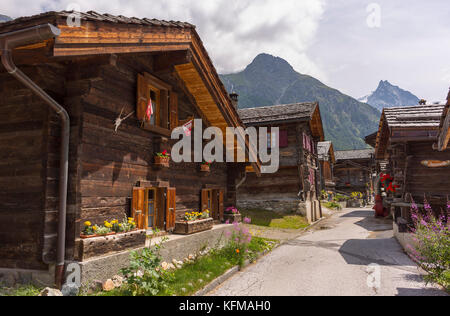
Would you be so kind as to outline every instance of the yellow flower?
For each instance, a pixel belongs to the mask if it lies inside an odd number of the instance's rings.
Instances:
[[[93,226],[93,230],[95,231],[99,228],[97,226]]]
[[[91,222],[89,221],[87,221],[83,224],[88,227],[92,226]]]

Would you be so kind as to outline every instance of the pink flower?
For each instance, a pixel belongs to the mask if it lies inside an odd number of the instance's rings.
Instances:
[[[244,217],[244,223],[249,224],[251,223],[251,219],[246,217],[245,219]]]

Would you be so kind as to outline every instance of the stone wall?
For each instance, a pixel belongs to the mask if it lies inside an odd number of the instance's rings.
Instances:
[[[306,216],[307,212],[306,203],[302,201],[295,199],[285,199],[281,200],[238,200],[237,205],[238,209],[258,209],[272,211],[280,213],[293,213],[302,215]]]

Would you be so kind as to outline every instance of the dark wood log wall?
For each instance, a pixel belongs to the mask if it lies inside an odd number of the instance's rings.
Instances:
[[[47,171],[47,166],[54,166],[56,163],[54,154],[47,154],[50,144],[57,142],[58,136],[50,132],[49,124],[54,124],[47,119],[53,114],[46,104],[18,81],[1,68],[0,73],[0,225],[0,267],[43,270],[47,268],[42,256],[44,247],[48,240],[43,236],[47,233],[54,233],[56,212],[53,206],[55,201],[50,201],[50,195],[55,196],[59,193],[54,189],[57,181],[57,175],[52,168]],[[59,102],[63,102],[64,88],[64,67],[56,64],[50,64],[43,66],[29,67],[20,67],[27,75]]]
[[[450,167],[436,168],[430,168],[423,166],[421,162],[427,160],[432,160],[443,161],[450,160],[450,151],[440,152],[432,149],[433,142],[410,142],[406,144],[400,144],[391,150],[391,159],[390,164],[396,180],[396,184],[400,185],[399,196],[406,198],[406,202],[409,202],[409,197],[405,197],[405,193],[411,193],[416,202],[422,204],[425,195],[436,211],[440,211],[441,207],[445,209],[447,198],[450,194]]]
[[[85,76],[89,82],[89,91],[80,97],[83,111],[83,122],[80,158],[81,179],[80,184],[80,215],[77,221],[78,233],[85,220],[100,224],[105,220],[120,219],[130,214],[130,205],[133,187],[140,181],[169,181],[171,186],[177,189],[177,217],[181,217],[186,210],[199,209],[201,189],[208,185],[214,185],[226,189],[227,183],[227,169],[225,164],[213,164],[209,174],[200,173],[199,164],[191,163],[171,164],[169,169],[155,170],[153,164],[156,141],[160,136],[141,128],[135,115],[123,122],[116,134],[113,123],[123,109],[125,115],[135,110],[137,74],[147,72],[156,76],[170,84],[179,95],[179,118],[183,120],[193,115],[200,117],[188,96],[183,92],[177,79],[169,69],[157,73],[152,71],[154,62],[150,56],[111,56],[101,65],[93,63],[87,68]]]
[[[280,168],[278,172],[274,174],[263,174],[259,179],[255,174],[249,173],[245,182],[238,190],[238,200],[264,200],[289,198],[290,199],[299,199],[298,193],[303,190],[303,183],[302,176],[306,181],[309,175],[302,171],[303,166],[317,167],[315,158],[308,154],[303,150],[302,135],[304,132],[311,136],[310,125],[303,123],[297,124],[283,124],[279,125],[280,130],[288,130],[288,146],[284,148],[280,148]],[[319,180],[319,173],[316,171],[316,179]]]

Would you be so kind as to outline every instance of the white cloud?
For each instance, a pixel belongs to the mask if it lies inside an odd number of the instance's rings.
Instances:
[[[233,72],[243,69],[259,53],[269,53],[283,58],[289,61],[296,70],[324,79],[326,75],[311,59],[306,52],[312,44],[321,18],[324,10],[324,0],[211,0],[207,1],[191,0],[136,0],[132,1],[118,0],[101,0],[97,1],[87,0],[36,0],[31,2],[22,0],[3,0],[2,9],[3,13],[14,17],[35,14],[50,10],[66,10],[69,3],[77,3],[83,11],[95,10],[101,13],[122,14],[120,15],[185,21],[195,24],[200,35],[218,71],[225,73]]]

